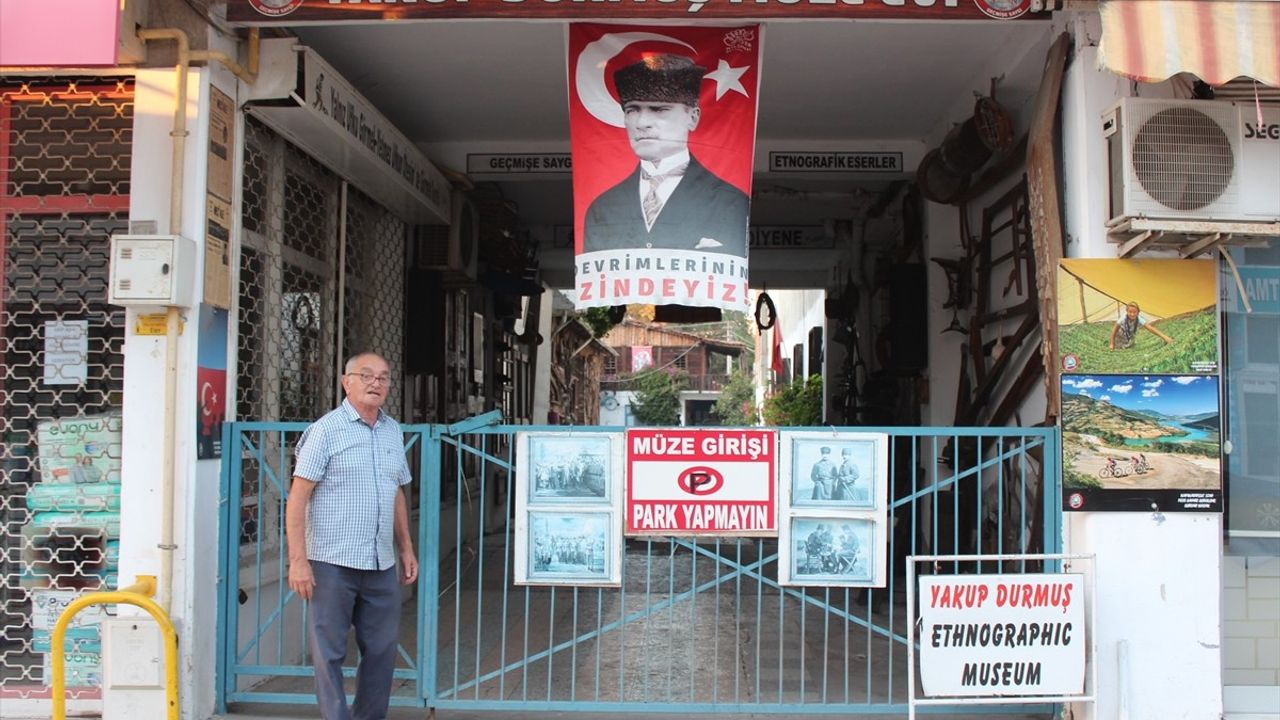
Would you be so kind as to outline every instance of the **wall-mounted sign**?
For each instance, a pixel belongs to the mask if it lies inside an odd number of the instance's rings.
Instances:
[[[123,3],[118,0],[0,0],[0,66],[55,66],[68,67],[111,66],[116,64],[119,39],[119,24]]]
[[[1280,314],[1280,267],[1270,266],[1243,266],[1238,268],[1240,282],[1249,301],[1252,313],[1272,315]],[[1227,312],[1242,313],[1246,311],[1240,300],[1239,287],[1232,276],[1221,281],[1225,297],[1223,305]]]
[[[570,153],[507,153],[505,154],[467,154],[467,174],[569,174],[572,169]]]
[[[776,470],[776,432],[768,430],[695,430],[675,428],[629,429],[626,435],[625,533],[629,535],[772,536],[777,535]]]
[[[197,338],[197,406],[196,410],[197,442],[197,458],[202,459],[220,458],[222,454],[222,427],[225,420],[226,406],[228,327],[229,311],[203,303],[199,307]]]
[[[249,111],[285,137],[333,169],[405,221],[420,223],[448,223],[452,219],[450,182],[409,139],[318,54],[307,48],[283,47],[264,40],[262,89],[246,105]]]
[[[88,321],[82,320],[73,321],[49,321],[45,323],[44,372],[43,380],[45,385],[80,385],[87,381]]]
[[[1218,512],[1222,510],[1221,425],[1218,377],[1202,375],[1062,375],[1061,382],[1064,511],[1161,511]]]
[[[600,19],[802,18],[969,20],[1011,19],[1029,16],[1030,0],[671,0],[663,2],[647,2],[643,0],[613,0],[609,2],[562,2],[556,0],[373,0],[227,0],[227,16],[232,22],[257,25],[314,22],[368,21],[434,18],[545,18]]]
[[[635,345],[631,347],[631,372],[636,373],[654,365],[653,346],[647,346]]]
[[[1057,271],[1057,316],[1061,370],[1066,373],[1109,374],[1165,373],[1178,375],[1215,373],[1218,368],[1217,268],[1214,261],[1179,259],[1061,259]]]
[[[920,577],[917,604],[920,610],[919,654],[921,682],[925,696],[938,697],[1072,696],[1083,693],[1086,665],[1086,637],[1083,576],[1078,574],[1008,574],[1004,575],[956,575]]]
[[[904,171],[903,152],[880,152],[858,151],[836,152],[780,152],[769,152],[769,172],[806,173],[900,173]]]
[[[759,250],[802,249],[830,249],[834,247],[834,237],[828,234],[822,226],[799,225],[795,226],[769,225],[754,226],[749,227],[749,247],[752,251]]]
[[[236,119],[235,104],[230,97],[214,86],[210,91],[209,134],[207,158],[206,231],[204,273],[204,302],[218,308],[229,309],[231,300],[230,281],[230,244],[233,171],[233,151]]]

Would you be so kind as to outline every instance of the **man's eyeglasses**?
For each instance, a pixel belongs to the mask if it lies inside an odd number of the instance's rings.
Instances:
[[[391,379],[389,375],[385,374],[376,375],[368,372],[353,372],[346,375],[358,377],[365,385],[375,385],[373,384],[389,385]]]

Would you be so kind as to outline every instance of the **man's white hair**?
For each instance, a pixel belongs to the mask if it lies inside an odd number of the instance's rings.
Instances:
[[[356,365],[360,360],[370,357],[375,357],[389,365],[385,359],[377,353],[371,351],[367,351],[356,354],[350,357],[347,361],[344,368],[344,373],[350,373],[354,372]]]

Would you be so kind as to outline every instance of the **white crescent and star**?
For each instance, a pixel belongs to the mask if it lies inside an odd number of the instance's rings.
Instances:
[[[738,68],[731,67],[726,60],[720,59],[716,70],[706,74],[704,79],[712,79],[716,84],[716,100],[720,100],[724,94],[730,91],[737,91],[745,97],[750,97],[741,82],[742,76],[748,71],[750,66],[745,66]]]
[[[695,50],[691,45],[675,38],[655,33],[641,32],[607,33],[597,40],[587,44],[579,55],[574,76],[580,102],[596,119],[609,125],[620,128],[624,126],[623,112],[616,98],[609,92],[604,75],[607,64],[627,47],[634,43],[644,41],[666,42],[684,47],[691,51]],[[724,59],[720,59],[716,70],[706,74],[704,78],[716,83],[716,100],[720,100],[729,91],[739,92],[745,97],[750,97],[741,82],[741,77],[749,70],[749,66],[734,68]]]

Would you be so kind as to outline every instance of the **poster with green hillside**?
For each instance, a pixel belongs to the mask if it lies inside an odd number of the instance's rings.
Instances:
[[[1217,512],[1221,510],[1220,430],[1218,380],[1215,376],[1097,375],[1062,376],[1062,404],[1064,509],[1080,511],[1174,511]]]
[[[1119,260],[1114,259],[1063,259],[1058,266],[1058,326],[1061,369],[1066,373],[1116,374],[1159,373],[1182,375],[1215,373],[1218,369],[1217,274],[1214,261],[1174,259]]]

